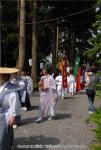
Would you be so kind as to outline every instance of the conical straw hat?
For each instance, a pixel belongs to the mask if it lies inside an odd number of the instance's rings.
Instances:
[[[0,67],[0,74],[10,74],[19,72],[19,69],[15,68],[2,67]]]

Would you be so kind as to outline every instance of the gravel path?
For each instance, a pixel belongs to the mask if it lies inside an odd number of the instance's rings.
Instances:
[[[35,94],[31,99],[32,106],[32,110],[27,112],[23,111],[22,112],[22,125],[16,129],[14,129],[15,134],[14,145],[14,150],[20,149],[22,150],[26,149],[31,150],[29,149],[42,150],[55,150],[59,149],[60,150],[68,149],[77,150],[90,150],[89,146],[94,140],[94,136],[91,130],[93,128],[92,124],[86,124],[85,120],[89,117],[87,105],[87,99],[86,95],[76,95],[71,97],[69,96],[63,100],[59,100],[56,107],[56,118],[55,120],[47,121],[47,120],[39,124],[35,123],[35,119],[38,113],[39,98],[39,94]]]

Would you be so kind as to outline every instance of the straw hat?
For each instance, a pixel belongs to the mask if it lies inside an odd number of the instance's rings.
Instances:
[[[93,76],[93,72],[88,72],[88,76]]]
[[[0,67],[0,74],[10,74],[19,72],[19,69],[15,68],[2,67]]]

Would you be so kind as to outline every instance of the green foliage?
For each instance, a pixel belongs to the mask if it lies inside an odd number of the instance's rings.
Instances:
[[[96,95],[99,100],[101,99],[101,80],[100,82],[96,84]],[[100,72],[99,75],[101,75]]]
[[[101,0],[98,0],[97,3],[100,9],[98,13],[97,11],[96,18],[96,22],[91,26],[93,26],[94,34],[93,32],[94,36],[89,40],[90,42],[91,44],[92,42],[92,48],[85,52],[84,55],[86,57],[91,61],[95,61],[96,63],[101,64]],[[96,57],[97,53],[99,55],[100,56]]]
[[[70,54],[68,54],[71,49],[75,51],[75,46],[76,47],[81,50],[88,46],[85,44],[85,40],[86,42],[90,36],[91,35],[87,32],[89,27],[91,29],[91,25],[94,20],[95,13],[92,9],[89,14],[89,12],[80,14],[70,17],[66,17],[62,19],[60,19],[58,23],[59,27],[59,37],[61,40],[61,43],[59,39],[59,49],[62,53],[65,50],[68,56],[72,57]],[[19,38],[17,22],[17,1],[8,0],[10,1],[2,1],[3,10],[2,17],[2,23],[4,24],[2,27],[2,42],[3,48],[2,57],[6,57],[2,60],[4,65],[5,59],[10,66],[14,65],[15,67],[16,57],[18,53],[18,40]],[[37,12],[36,21],[47,20],[68,15],[74,13],[87,9],[93,6],[95,2],[95,0],[85,1],[80,1],[76,0],[74,1],[38,1]],[[53,26],[55,21],[39,23],[36,24],[37,39],[38,59],[39,64],[42,60],[44,58],[52,52],[55,47],[54,45],[55,41],[54,35],[56,36],[56,30],[54,34],[54,30]],[[31,58],[32,35],[32,18],[34,15],[35,10],[33,10],[32,5],[32,0],[26,0],[25,17],[25,21],[29,24],[25,24],[26,30],[26,35],[25,39],[26,47],[26,63],[28,66],[28,59]],[[75,33],[77,39],[81,39],[82,42],[75,43],[73,48],[72,36],[72,32],[76,32]],[[68,31],[70,28],[70,37]],[[63,34],[64,32],[64,37],[62,36]],[[63,39],[64,41],[63,43],[62,41]],[[73,57],[75,57],[75,53]],[[7,58],[12,57],[9,59]],[[11,62],[13,61],[14,63]]]
[[[91,146],[91,149],[94,150],[101,150],[101,107],[100,107],[96,109],[96,112],[91,115],[90,116],[86,121],[86,123],[91,123],[89,122],[94,123],[96,124],[96,128],[92,131],[95,132],[97,140],[97,142]],[[96,94],[96,99],[101,100],[101,80],[100,82],[96,84],[96,91],[97,89]]]
[[[95,132],[97,140],[98,140],[97,143],[92,145],[91,148],[93,150],[101,150],[100,147],[101,149],[101,108],[98,108],[94,114],[90,115],[90,116],[86,121],[86,123],[92,122],[96,124],[96,128],[92,130],[94,131],[92,132]]]

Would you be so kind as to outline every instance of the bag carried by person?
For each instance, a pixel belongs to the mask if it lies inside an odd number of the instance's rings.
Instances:
[[[86,94],[89,95],[94,95],[95,94],[95,90],[93,89],[86,89]]]

